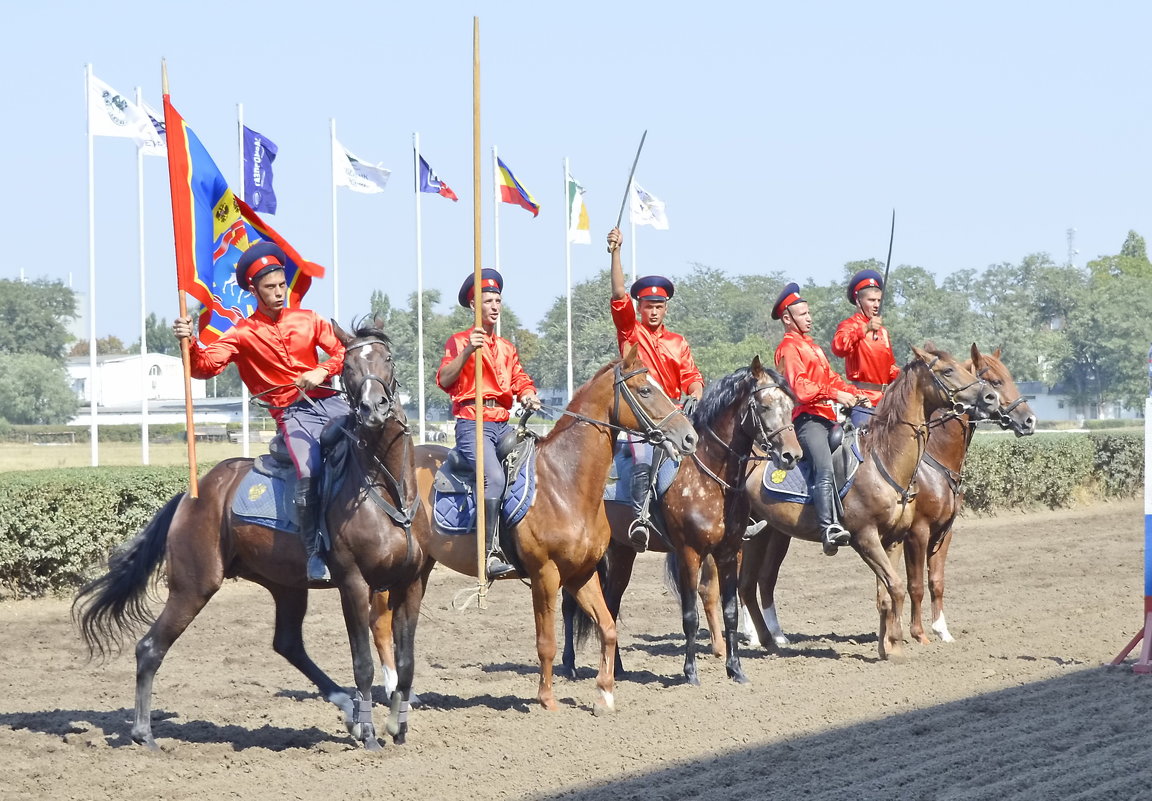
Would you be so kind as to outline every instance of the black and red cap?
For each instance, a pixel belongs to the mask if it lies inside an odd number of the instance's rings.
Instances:
[[[772,319],[779,319],[785,309],[794,304],[800,302],[807,302],[799,295],[799,287],[797,283],[793,282],[786,285],[773,306],[771,314]]]
[[[855,304],[858,292],[867,288],[875,288],[883,290],[883,278],[876,270],[866,269],[858,272],[851,278],[847,286],[847,297],[849,302]]]
[[[630,295],[637,301],[646,300],[660,302],[666,302],[672,298],[675,292],[673,282],[662,276],[652,275],[637,279],[630,288]]]
[[[492,292],[502,295],[503,279],[499,271],[493,268],[483,268],[481,272],[481,292]],[[473,272],[468,274],[460,289],[458,296],[459,305],[464,308],[469,308],[474,296],[475,273]]]
[[[252,245],[242,253],[236,264],[236,281],[240,288],[246,291],[251,291],[251,286],[265,274],[274,270],[284,270],[288,260],[283,250],[277,245],[268,241],[261,241]]]

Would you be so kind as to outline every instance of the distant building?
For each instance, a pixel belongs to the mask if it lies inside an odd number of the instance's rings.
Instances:
[[[1126,407],[1118,401],[1101,404],[1075,404],[1063,383],[1050,387],[1042,381],[1019,381],[1017,387],[1040,421],[1072,421],[1081,423],[1085,420],[1100,419],[1137,419],[1142,417],[1142,409]]]
[[[133,407],[139,410],[142,398],[151,401],[185,400],[182,360],[165,354],[149,353],[143,356],[136,354],[104,356],[98,357],[96,367],[98,375],[95,382],[91,381],[89,356],[73,357],[65,361],[73,390],[83,406],[91,405],[93,382],[96,386],[96,404],[98,408]],[[206,382],[193,379],[192,384],[193,400],[206,398]]]

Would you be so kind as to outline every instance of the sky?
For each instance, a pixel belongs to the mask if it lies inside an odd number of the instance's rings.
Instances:
[[[1152,235],[1148,149],[1152,139],[1146,51],[1152,4],[1132,2],[806,3],[537,3],[503,2],[196,4],[45,2],[8,7],[0,59],[8,111],[0,128],[0,221],[5,245],[0,278],[58,278],[87,293],[89,248],[84,64],[102,81],[161,106],[160,59],[167,58],[172,100],[230,180],[238,176],[237,104],[243,104],[244,122],[279,145],[274,177],[280,210],[267,220],[308,259],[330,266],[333,234],[329,119],[345,147],[394,171],[384,194],[338,193],[339,322],[367,314],[369,294],[379,288],[398,306],[417,288],[412,136],[419,131],[422,153],[461,201],[422,195],[424,287],[441,291],[444,311],[473,265],[472,19],[480,17],[483,264],[494,265],[492,146],[543,207],[538,218],[513,205],[500,206],[499,265],[505,277],[505,302],[531,327],[565,291],[563,158],[586,190],[594,244],[572,246],[572,281],[588,279],[609,265],[603,238],[614,223],[640,134],[648,132],[636,179],[667,206],[670,229],[638,228],[635,241],[639,274],[685,275],[699,262],[737,276],[780,271],[797,281],[836,282],[848,261],[886,257],[891,211],[897,210],[893,265],[921,265],[939,277],[1044,252],[1065,262],[1073,228],[1076,265],[1119,250],[1129,229]],[[141,304],[135,147],[130,140],[100,137],[94,141],[96,334],[138,340]],[[144,164],[145,309],[170,320],[178,310],[165,162],[151,157]],[[304,305],[332,315],[333,281],[315,281]]]

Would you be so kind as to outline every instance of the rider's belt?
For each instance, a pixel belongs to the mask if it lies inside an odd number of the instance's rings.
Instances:
[[[878,384],[869,382],[857,381],[850,382],[857,387],[866,390],[884,392],[891,384]]]
[[[496,408],[500,406],[496,398],[487,398],[483,400],[483,406],[490,408]],[[469,399],[459,402],[465,406],[475,406],[475,399]]]

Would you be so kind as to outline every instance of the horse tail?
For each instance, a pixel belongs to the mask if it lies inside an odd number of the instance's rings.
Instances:
[[[572,624],[575,647],[581,649],[588,639],[597,629],[591,616],[578,604],[573,602],[572,606],[574,607]],[[596,571],[602,586],[606,580],[608,569],[608,557],[606,552],[597,565]]]
[[[680,593],[679,568],[680,564],[677,551],[672,549],[666,553],[664,578],[666,588],[678,598]]]
[[[153,621],[149,610],[147,592],[153,576],[164,559],[169,529],[177,508],[185,494],[181,493],[173,497],[141,532],[110,556],[106,574],[87,583],[78,591],[72,606],[72,616],[88,648],[90,657],[99,652],[101,658],[119,651],[123,634]]]

